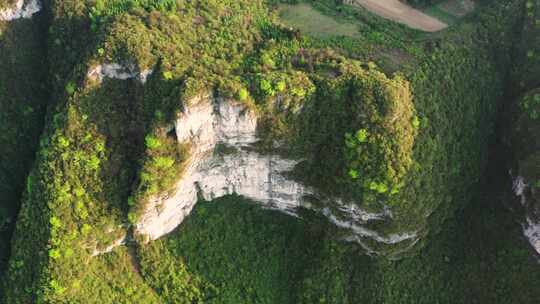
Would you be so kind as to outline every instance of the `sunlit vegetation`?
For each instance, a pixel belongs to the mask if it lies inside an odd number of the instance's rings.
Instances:
[[[470,298],[482,303],[524,303],[539,296],[536,288],[516,289],[526,280],[538,283],[538,272],[531,273],[525,245],[515,239],[519,229],[503,210],[483,202],[478,183],[484,171],[497,113],[504,98],[512,94],[513,85],[531,89],[537,78],[536,44],[528,42],[536,34],[535,4],[530,1],[484,1],[477,14],[443,33],[427,35],[330,0],[306,1],[293,6],[290,1],[230,0],[158,1],[57,0],[47,2],[51,20],[48,28],[49,94],[50,104],[39,146],[27,144],[38,141],[44,109],[37,96],[45,98],[39,79],[19,79],[35,70],[34,53],[19,52],[6,31],[0,53],[31,64],[0,75],[0,120],[2,159],[0,190],[17,206],[22,193],[22,208],[17,220],[9,268],[2,282],[6,303],[310,303],[466,303]],[[192,147],[175,139],[175,120],[195,96],[208,95],[236,98],[259,114],[261,143],[255,148],[271,153],[278,141],[282,151],[303,160],[291,176],[324,192],[373,210],[391,208],[393,220],[376,225],[382,233],[414,231],[427,238],[407,254],[413,257],[397,262],[367,257],[357,246],[340,242],[339,234],[327,220],[308,213],[298,219],[259,208],[236,197],[201,204],[173,234],[148,244],[131,235],[151,196],[169,192],[182,174]],[[138,71],[153,70],[146,84],[135,79],[88,79],[88,70],[103,62],[133,64]],[[519,103],[530,119],[537,120],[537,98],[534,92]],[[109,253],[102,252],[108,245],[127,236],[128,244]],[[402,248],[373,243],[382,253],[395,256]],[[517,83],[508,85],[508,74],[523,75]],[[35,148],[39,148],[32,171],[27,175]],[[529,15],[522,29],[520,16]],[[20,83],[31,83],[30,89],[23,90]],[[0,216],[0,230],[8,221]],[[0,67],[10,63],[0,59]]]
[[[85,267],[85,273],[76,279],[72,281],[68,288],[77,290],[77,293],[67,293],[62,299],[62,303],[78,303],[129,304],[134,303],[157,304],[164,303],[158,293],[147,284],[141,275],[138,268],[137,262],[133,260],[130,250],[124,247],[119,247],[112,252],[93,258]],[[80,297],[84,294],[84,298]]]
[[[39,136],[43,126],[43,118],[48,97],[47,91],[46,58],[43,54],[46,50],[46,42],[42,18],[37,18],[31,22],[21,22],[14,24],[0,21],[0,159],[0,282],[11,250],[9,244],[20,206],[21,195],[24,190],[28,172],[30,169],[39,140]],[[0,9],[6,6],[12,6],[15,1],[0,1]]]
[[[540,154],[539,152],[540,142],[538,134],[540,134],[540,89],[534,89],[520,97],[517,103],[517,108],[513,123],[513,127],[507,139],[514,147],[520,147],[514,150],[514,156],[516,163],[515,173],[525,178],[532,190],[531,200],[535,198],[538,202],[538,196],[534,188],[538,187],[540,179]],[[536,202],[530,202],[532,206]]]
[[[334,36],[346,36],[353,37],[360,35],[357,24],[350,22],[341,22],[329,16],[324,15],[319,11],[308,4],[300,4],[298,5],[281,5],[279,14],[281,18],[286,21],[286,25],[296,28],[305,33],[323,37]]]
[[[201,291],[197,303],[307,303],[449,303],[533,303],[540,294],[535,286],[540,280],[540,272],[533,270],[537,265],[529,256],[525,241],[516,237],[520,229],[501,205],[494,207],[491,200],[478,199],[443,227],[445,232],[431,237],[425,250],[416,257],[394,262],[364,255],[359,247],[335,239],[333,227],[320,218],[305,213],[300,221],[280,213],[261,209],[254,203],[232,196],[208,203],[200,202],[181,228],[166,237],[139,249],[139,253],[154,267],[160,267],[145,276],[150,284],[169,294],[183,294],[195,290]],[[479,192],[477,197],[485,197],[485,193]],[[171,285],[174,279],[182,283]],[[169,267],[173,260],[177,267]],[[184,303],[189,296],[177,302]]]
[[[6,9],[13,8],[13,7],[17,1],[18,0],[5,0],[1,2],[0,3],[0,9]]]

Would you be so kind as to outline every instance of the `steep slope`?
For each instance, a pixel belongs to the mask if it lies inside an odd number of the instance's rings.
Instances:
[[[55,103],[50,109],[36,164],[29,176],[13,244],[13,252],[5,286],[7,303],[78,303],[90,298],[88,285],[104,290],[102,295],[91,295],[94,300],[106,303],[112,299],[188,302],[198,301],[213,291],[176,259],[161,251],[167,239],[146,243],[174,230],[187,216],[198,199],[212,199],[237,192],[269,207],[286,211],[334,238],[324,244],[345,240],[364,248],[354,254],[371,253],[397,258],[416,254],[445,227],[444,223],[473,198],[487,159],[487,146],[493,137],[494,121],[505,91],[514,40],[519,37],[524,1],[496,1],[488,5],[474,18],[438,36],[423,36],[407,43],[389,31],[397,26],[379,20],[363,28],[370,38],[356,43],[365,46],[352,59],[328,47],[347,40],[304,39],[299,32],[280,26],[265,1],[212,0],[208,1],[63,1],[48,1],[47,11],[52,15],[48,51],[52,74],[51,94]],[[365,51],[379,50],[396,48],[415,64],[397,66],[401,73],[386,76]],[[110,281],[98,275],[100,269],[110,269],[113,277]],[[129,280],[136,280],[137,292],[124,288]],[[339,13],[355,19],[356,11],[345,9]],[[311,222],[307,215],[313,212],[318,220]],[[118,263],[106,268],[109,258]]]
[[[34,7],[22,16],[16,12],[16,5],[22,5],[22,1],[15,3],[7,2],[0,2],[0,71],[0,137],[0,202],[0,278],[10,252],[9,244],[20,205],[21,194],[25,186],[26,178],[36,151],[43,122],[43,118],[48,95],[46,89],[46,73],[47,69],[45,31],[45,17],[41,14],[35,14],[40,6]]]
[[[512,210],[516,211],[523,228],[524,235],[529,241],[532,247],[540,254],[540,229],[538,192],[540,173],[540,157],[539,153],[540,123],[539,119],[540,111],[540,93],[539,89],[540,69],[540,2],[530,1],[525,6],[526,15],[522,27],[522,36],[515,53],[516,64],[512,73],[511,92],[506,110],[507,114],[502,117],[506,123],[503,129],[503,136],[506,149],[511,152],[507,166],[512,179],[513,195],[509,195],[507,203]]]
[[[323,218],[304,214],[305,220],[299,221],[278,212],[261,209],[253,202],[247,202],[239,197],[231,196],[212,202],[198,204],[191,215],[179,229],[167,236],[138,249],[138,255],[142,257],[143,276],[161,294],[180,297],[195,285],[200,292],[195,299],[205,303],[346,303],[442,303],[446,304],[485,303],[516,303],[533,304],[540,295],[537,285],[540,280],[537,261],[531,258],[526,241],[518,237],[521,229],[503,205],[504,197],[492,191],[492,184],[503,185],[489,177],[481,182],[486,189],[476,193],[474,201],[452,219],[444,223],[441,233],[430,238],[424,250],[416,256],[397,261],[373,258],[365,255],[361,247],[337,241],[334,236],[336,229]],[[197,284],[189,285],[180,283],[192,277],[197,277]],[[176,266],[169,266],[173,260]]]

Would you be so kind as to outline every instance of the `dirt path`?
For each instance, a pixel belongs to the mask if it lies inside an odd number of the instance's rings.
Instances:
[[[376,14],[388,19],[408,25],[409,27],[429,32],[433,32],[441,30],[447,27],[448,25],[439,20],[409,6],[397,0],[351,0],[350,3],[361,6]]]

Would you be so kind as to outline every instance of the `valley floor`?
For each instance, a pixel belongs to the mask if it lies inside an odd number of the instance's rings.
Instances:
[[[409,27],[429,32],[434,32],[439,31],[447,27],[448,25],[441,21],[407,5],[397,0],[353,0],[350,2],[361,6],[376,14],[388,19],[408,25]]]

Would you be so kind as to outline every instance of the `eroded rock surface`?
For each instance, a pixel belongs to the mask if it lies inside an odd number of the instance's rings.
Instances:
[[[26,18],[24,19],[30,18],[36,13],[42,9],[42,3],[38,0],[18,0],[12,8],[0,9],[0,21],[12,21],[17,19]]]
[[[313,189],[289,178],[287,173],[291,171],[299,161],[274,154],[261,154],[252,147],[257,141],[257,117],[254,113],[236,101],[219,98],[215,100],[204,97],[193,101],[176,122],[175,127],[177,139],[182,143],[189,143],[191,147],[191,155],[185,170],[179,176],[179,180],[171,194],[164,194],[152,198],[147,206],[146,212],[136,226],[135,232],[149,240],[154,240],[174,230],[190,213],[199,198],[210,200],[231,194],[238,194],[260,203],[265,207],[278,210],[297,217],[299,207],[311,209],[324,215],[337,226],[349,232],[345,240],[358,242],[370,252],[374,252],[362,240],[366,238],[386,244],[395,244],[407,240],[414,243],[418,235],[413,231],[400,234],[384,235],[362,226],[369,221],[390,219],[392,215],[389,208],[380,213],[368,212],[351,203],[345,203],[336,198],[326,198]],[[307,197],[318,199],[332,206],[319,208],[310,203]]]
[[[523,233],[533,248],[540,254],[540,207],[535,201],[535,197],[534,188],[531,187],[525,178],[521,176],[514,177],[513,186],[514,194],[520,198],[520,202],[525,211],[525,218],[522,223]]]
[[[152,73],[153,71],[149,69],[141,71],[139,71],[135,65],[130,63],[124,65],[117,63],[107,63],[105,64],[101,64],[96,66],[88,72],[87,76],[90,79],[96,80],[100,82],[105,78],[114,79],[125,80],[133,78],[137,78],[142,84],[146,83],[147,79]]]

